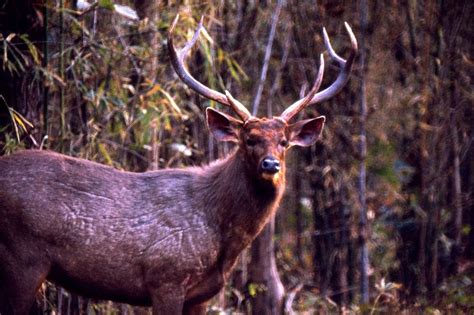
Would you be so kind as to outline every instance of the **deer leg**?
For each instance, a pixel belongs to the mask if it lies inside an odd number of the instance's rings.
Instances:
[[[152,299],[152,315],[180,315],[183,313],[184,297],[184,287],[171,284],[167,284],[161,286],[158,288],[150,290]]]
[[[188,315],[204,315],[206,314],[207,306],[207,302],[204,302],[204,303],[193,305],[185,305],[184,307],[183,314]]]
[[[29,313],[34,303],[36,293],[41,284],[45,279],[49,269],[48,264],[38,262],[40,259],[35,260],[35,258],[16,260],[11,254],[4,250],[0,247],[0,314],[6,314],[25,315]]]

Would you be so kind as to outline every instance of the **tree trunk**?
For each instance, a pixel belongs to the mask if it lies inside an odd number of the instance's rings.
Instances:
[[[293,155],[294,160],[292,164],[294,168],[293,173],[293,198],[294,202],[293,206],[296,223],[296,256],[299,264],[301,268],[304,268],[303,249],[303,234],[304,230],[303,223],[304,218],[303,213],[303,208],[301,203],[302,195],[302,179],[301,174],[302,170],[300,166],[301,165],[299,156],[300,155],[297,154]]]
[[[280,280],[275,262],[273,238],[275,226],[275,218],[272,218],[258,237],[253,243],[251,250],[251,261],[249,267],[249,283],[257,286],[257,293],[252,302],[252,314],[259,315],[269,315],[281,313],[282,305],[284,294],[284,288]]]
[[[134,0],[134,4],[137,14],[142,21],[147,20],[147,29],[142,36],[141,42],[149,45],[148,49],[151,51],[151,57],[146,64],[141,65],[139,75],[141,78],[140,82],[145,78],[153,82],[155,81],[157,73],[158,59],[157,52],[159,51],[158,46],[159,42],[158,41],[157,24],[159,21],[159,10],[158,10],[160,1],[152,0]]]
[[[438,241],[440,214],[438,205],[435,202],[435,189],[433,181],[436,175],[436,140],[439,140],[439,132],[432,132],[423,128],[422,132],[423,136],[424,147],[422,152],[424,155],[424,164],[425,170],[423,171],[424,181],[424,193],[422,197],[423,202],[422,207],[428,213],[427,222],[426,247],[420,248],[426,252],[426,259],[424,267],[420,265],[420,270],[425,273],[426,285],[429,290],[434,291],[437,283],[438,255]],[[425,108],[424,113],[426,125],[437,125],[438,120],[437,111],[438,102],[434,102],[435,97],[431,87],[432,74],[431,67],[432,24],[433,16],[432,2],[428,1],[424,9],[424,15],[422,67],[421,71],[422,79],[423,102]]]
[[[454,221],[454,245],[452,257],[454,266],[453,273],[456,273],[458,266],[458,261],[461,251],[462,246],[461,241],[463,216],[462,197],[460,163],[460,156],[459,141],[458,132],[457,128],[452,128],[451,133],[452,144],[453,164],[453,179],[452,177],[453,184],[452,191],[453,189],[454,210],[455,208]],[[453,118],[452,121],[456,121]]]
[[[366,160],[367,152],[366,131],[367,109],[366,80],[366,69],[367,65],[366,56],[366,49],[367,23],[368,8],[366,0],[361,0],[360,5],[361,34],[360,37],[360,54],[359,52],[361,74],[360,77],[360,117],[359,152],[360,160],[358,185],[359,209],[359,235],[360,257],[360,279],[361,301],[364,305],[369,302],[369,281],[368,277],[369,263],[369,258],[367,245],[367,241],[369,233],[369,229],[367,219],[366,190]]]

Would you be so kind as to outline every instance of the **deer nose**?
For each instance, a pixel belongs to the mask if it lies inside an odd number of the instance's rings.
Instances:
[[[261,163],[261,170],[266,173],[275,174],[279,172],[281,168],[279,160],[278,160],[275,158],[270,156],[265,158],[264,158]]]

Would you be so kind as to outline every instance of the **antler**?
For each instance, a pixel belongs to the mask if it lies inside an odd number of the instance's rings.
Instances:
[[[325,28],[323,28],[323,33],[325,45],[332,59],[336,61],[341,68],[340,72],[336,80],[327,88],[320,92],[316,93],[319,88],[321,83],[324,69],[324,61],[321,54],[321,63],[316,81],[308,95],[294,103],[283,112],[280,117],[288,122],[296,115],[306,107],[312,104],[319,103],[329,99],[338,93],[347,83],[351,72],[354,60],[358,50],[357,41],[353,33],[351,28],[347,22],[345,22],[345,26],[350,38],[351,44],[351,52],[349,58],[345,60],[339,56],[337,54],[332,47],[327,33]]]
[[[179,19],[179,15],[177,15],[170,28],[168,34],[168,48],[172,64],[176,72],[183,82],[199,94],[207,98],[218,102],[224,105],[231,107],[232,109],[244,122],[252,116],[245,106],[231,96],[227,90],[225,95],[202,84],[193,77],[186,68],[184,61],[189,51],[194,45],[198,38],[203,25],[203,18],[201,18],[200,22],[192,38],[178,53],[174,47],[172,35],[174,29]]]

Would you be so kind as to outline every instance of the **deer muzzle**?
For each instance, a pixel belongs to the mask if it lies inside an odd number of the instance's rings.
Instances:
[[[272,156],[268,156],[263,159],[260,164],[260,169],[262,173],[266,174],[273,175],[279,172],[280,172],[281,168],[280,161]]]

